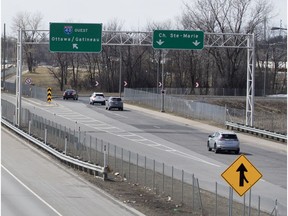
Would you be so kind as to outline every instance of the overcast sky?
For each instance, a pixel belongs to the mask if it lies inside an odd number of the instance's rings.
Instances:
[[[192,3],[197,0],[113,0],[49,0],[1,0],[1,29],[3,28],[3,24],[6,23],[6,31],[9,35],[11,31],[12,18],[19,12],[25,11],[31,13],[40,12],[43,16],[43,29],[49,29],[49,22],[66,22],[91,23],[101,23],[106,24],[114,19],[120,20],[123,24],[123,30],[144,30],[148,22],[164,22],[168,20],[174,21],[176,17],[181,15],[183,10],[183,1]],[[279,14],[273,21],[273,26],[280,26],[280,20],[282,20],[282,27],[287,27],[287,0],[273,0],[274,5],[275,3],[274,13]]]

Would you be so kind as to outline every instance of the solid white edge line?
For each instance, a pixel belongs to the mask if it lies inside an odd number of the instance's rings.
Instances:
[[[36,197],[43,203],[47,206],[58,215],[61,216],[63,215],[61,214],[48,203],[44,200],[32,190],[22,182],[14,175],[5,167],[1,164],[1,167],[9,174],[19,183],[30,192]]]

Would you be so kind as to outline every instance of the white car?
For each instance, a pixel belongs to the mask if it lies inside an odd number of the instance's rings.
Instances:
[[[208,137],[207,145],[208,151],[211,151],[213,148],[216,154],[217,153],[221,151],[225,151],[234,152],[235,154],[239,154],[240,150],[240,143],[237,136],[234,132],[228,131],[218,131]]]
[[[96,103],[100,103],[101,105],[105,105],[105,101],[106,101],[105,97],[103,93],[95,92],[90,96],[89,101],[89,102],[92,106],[93,105]]]

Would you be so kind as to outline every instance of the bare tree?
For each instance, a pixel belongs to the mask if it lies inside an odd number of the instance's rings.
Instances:
[[[99,73],[100,69],[101,62],[100,55],[96,53],[84,53],[83,56],[84,64],[88,73],[87,80],[88,84],[89,83],[88,87],[94,87],[96,83],[96,80],[98,83],[97,77]]]
[[[38,13],[34,13],[34,14],[26,12],[20,12],[16,14],[16,15],[13,19],[13,21],[12,28],[14,32],[16,32],[20,29],[25,30],[23,35],[25,43],[26,42],[34,42],[39,35],[36,31],[41,27],[41,23],[43,18],[42,14]],[[33,56],[34,52],[32,44],[24,44],[23,47],[26,58],[27,65],[30,72],[33,72]],[[26,30],[31,30],[29,31]]]
[[[64,87],[67,83],[68,75],[68,71],[69,55],[71,54],[65,53],[55,53],[57,54],[53,54],[52,57],[56,63],[56,67],[49,68],[50,71],[53,75],[58,81],[60,86],[60,90],[63,91],[64,89]]]
[[[185,10],[182,19],[182,24],[185,29],[200,29],[206,32],[221,33],[254,33],[257,26],[261,24],[266,17],[268,17],[272,9],[272,5],[265,0],[261,0],[257,3],[250,0],[200,0],[193,4],[185,3]],[[241,49],[213,48],[206,50],[208,55],[212,55],[215,61],[218,70],[213,72],[212,81],[212,85],[219,87],[241,87],[245,86],[245,71],[246,53]]]

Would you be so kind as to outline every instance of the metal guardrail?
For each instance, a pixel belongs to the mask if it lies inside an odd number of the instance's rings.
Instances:
[[[225,124],[225,125],[228,129],[229,127],[233,130],[234,129],[238,129],[236,130],[241,131],[243,132],[255,134],[259,136],[268,138],[273,139],[275,139],[279,141],[286,142],[287,140],[287,135],[282,134],[274,132],[268,131],[261,129],[253,127],[246,125],[243,124],[226,121]]]
[[[64,151],[64,153],[62,153],[52,148],[39,140],[35,138],[23,131],[13,125],[4,119],[2,117],[1,122],[3,124],[14,131],[21,136],[37,145],[59,159],[68,163],[84,168],[88,170],[93,171],[97,173],[101,173],[103,175],[103,179],[104,181],[107,177],[107,170],[103,167],[99,166],[86,162],[80,160],[66,155]]]

